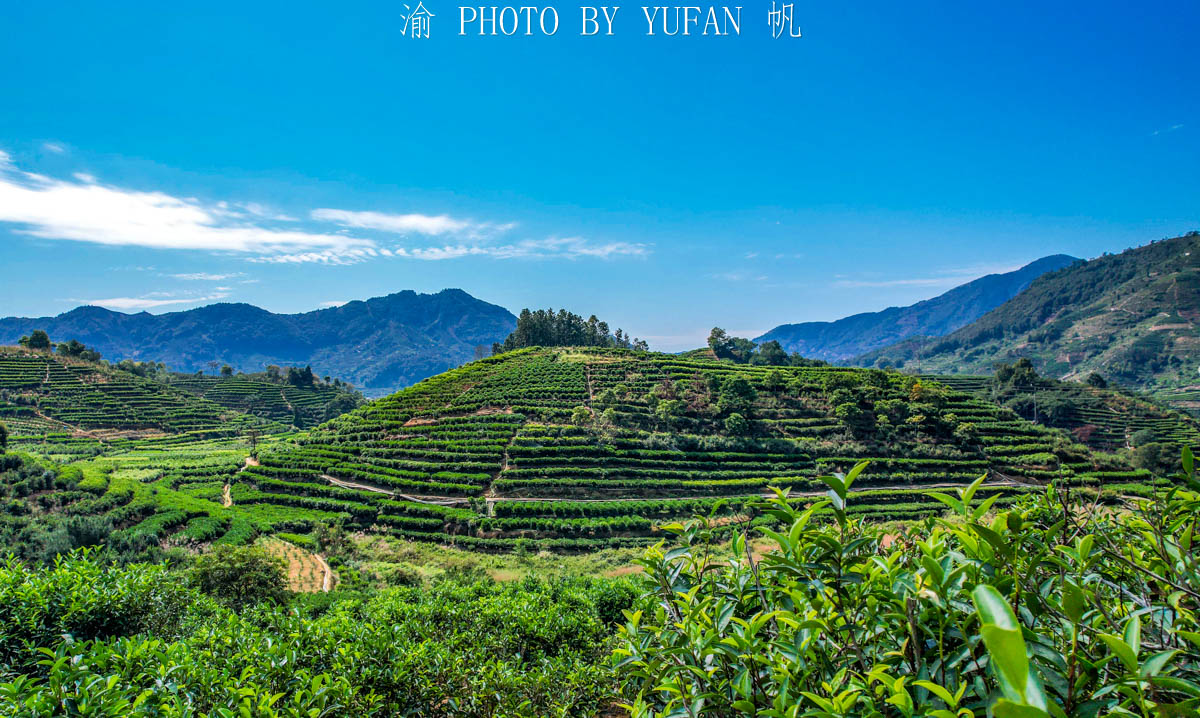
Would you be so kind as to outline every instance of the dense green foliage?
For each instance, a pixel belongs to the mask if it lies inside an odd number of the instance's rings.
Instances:
[[[293,606],[261,605],[235,614],[182,584],[165,567],[138,565],[123,569],[106,568],[86,556],[63,559],[51,568],[29,569],[12,562],[0,568],[0,681],[0,715],[42,717],[67,715],[226,716],[592,716],[613,694],[612,670],[608,667],[606,641],[633,595],[627,584],[611,581],[528,581],[506,585],[490,583],[440,583],[434,586],[392,589],[369,598],[327,596],[319,601],[299,601]]]
[[[806,358],[797,353],[788,354],[777,340],[768,340],[758,344],[745,338],[731,336],[722,328],[714,326],[707,341],[708,347],[713,356],[719,359],[730,360],[736,363],[773,366],[787,366],[808,367],[829,366],[826,361]]]
[[[848,514],[851,485],[863,466],[844,477],[828,477],[828,500],[803,510],[781,497],[770,501],[770,513],[784,524],[778,531],[763,529],[778,548],[756,558],[741,535],[728,547],[716,546],[705,521],[675,526],[683,546],[653,549],[642,563],[648,572],[641,582],[655,605],[628,614],[616,655],[633,718],[676,716],[996,716],[1000,718],[1119,715],[1195,715],[1200,708],[1200,555],[1193,543],[1200,500],[1190,452],[1185,452],[1186,486],[1157,493],[1130,513],[1080,503],[1060,485],[1000,512],[992,498],[976,501],[977,482],[954,496],[938,495],[953,515],[893,536]],[[819,510],[834,515],[834,523],[817,520]]]
[[[1181,388],[1195,383],[1199,329],[1194,322],[1200,311],[1200,234],[1195,232],[1084,262],[1041,276],[1020,294],[972,323],[944,337],[913,339],[858,357],[852,363],[869,366],[906,366],[918,361],[923,371],[946,373],[984,373],[995,364],[1028,356],[1040,372],[1049,376],[1081,379],[1093,372],[1126,385],[1142,388]]]
[[[41,434],[71,430],[107,429],[114,432],[192,434],[198,436],[229,436],[252,428],[263,431],[280,428],[172,388],[160,382],[127,371],[66,356],[25,350],[0,349],[0,412],[17,420],[23,420],[42,429]]]
[[[493,345],[493,354],[534,346],[553,347],[578,346],[619,348],[645,351],[649,348],[644,341],[630,337],[620,329],[610,332],[609,325],[592,315],[586,319],[562,308],[556,312],[552,309],[536,310],[523,309],[518,316],[516,329],[501,342]]]

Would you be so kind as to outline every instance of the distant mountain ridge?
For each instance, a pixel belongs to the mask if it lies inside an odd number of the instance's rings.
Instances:
[[[1078,378],[1094,372],[1125,385],[1145,389],[1168,389],[1196,385],[1200,353],[1200,233],[1193,233],[1106,255],[1041,276],[1018,295],[973,322],[941,338],[913,337],[853,359],[852,363],[865,366],[888,365],[910,367],[917,363],[922,372],[961,373],[990,373],[995,364],[1025,357],[1031,359],[1040,373],[1057,378]]]
[[[13,344],[36,328],[46,330],[54,341],[78,340],[99,350],[107,360],[161,361],[176,371],[209,370],[209,362],[227,363],[236,370],[248,372],[260,371],[267,365],[311,365],[318,376],[331,375],[347,380],[371,397],[390,393],[474,358],[475,347],[503,340],[516,327],[516,317],[503,307],[484,302],[459,289],[448,289],[432,294],[419,294],[410,290],[335,307],[296,314],[278,314],[244,303],[221,303],[178,312],[153,315],[146,312],[127,314],[93,306],[79,307],[55,317],[0,319],[0,344]]]
[[[797,352],[806,357],[835,362],[845,361],[913,336],[942,336],[968,324],[1018,294],[1040,275],[1064,268],[1081,260],[1060,254],[1042,258],[1011,272],[988,275],[954,288],[936,297],[905,307],[892,307],[881,311],[857,314],[830,322],[812,322],[781,325],[756,338],[754,342],[777,341],[787,352]]]

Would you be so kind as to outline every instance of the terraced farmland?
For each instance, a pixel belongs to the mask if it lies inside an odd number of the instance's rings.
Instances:
[[[343,522],[361,529],[488,550],[505,550],[526,538],[550,549],[575,550],[646,543],[658,539],[657,523],[705,512],[733,520],[749,518],[746,506],[775,487],[789,488],[800,501],[824,492],[818,475],[847,469],[868,458],[871,466],[858,482],[853,511],[881,519],[916,519],[942,510],[928,490],[967,484],[984,473],[1001,503],[1053,479],[1094,487],[1141,485],[1153,479],[1114,456],[1096,454],[1059,432],[1030,422],[973,394],[930,380],[871,370],[755,367],[695,358],[607,349],[528,349],[474,362],[377,401],[261,454],[261,464],[237,475],[234,505]]]
[[[57,429],[101,440],[133,436],[182,435],[198,438],[233,435],[250,429],[279,431],[281,427],[229,409],[160,383],[102,365],[13,348],[0,348],[0,396],[6,416],[11,414],[20,433],[34,435]]]
[[[850,511],[877,520],[915,520],[943,510],[930,491],[962,486],[987,473],[984,491],[1003,505],[1053,479],[1112,493],[1140,493],[1156,479],[1118,456],[1097,453],[1061,432],[1028,421],[987,399],[985,378],[949,382],[872,370],[824,367],[778,368],[741,365],[711,359],[609,349],[527,349],[473,362],[298,434],[162,384],[96,365],[74,365],[29,352],[0,354],[4,420],[12,430],[11,446],[82,470],[82,481],[57,494],[50,509],[110,521],[118,541],[136,547],[242,542],[270,534],[307,548],[323,524],[487,551],[508,551],[529,542],[548,550],[575,551],[646,544],[661,539],[661,524],[702,513],[731,528],[759,520],[754,507],[774,487],[787,489],[801,503],[825,494],[820,477],[871,460],[855,487]],[[208,391],[242,386],[236,378],[206,382]]]
[[[241,375],[228,377],[187,374],[172,374],[170,380],[170,386],[208,400],[214,403],[272,421],[302,429],[312,427],[346,410],[361,405],[365,401],[359,393],[328,384],[297,386],[281,381],[269,380],[265,374]]]
[[[1072,432],[1076,438],[1094,448],[1110,451],[1129,446],[1135,434],[1149,432],[1150,440],[1181,446],[1200,447],[1200,424],[1195,417],[1160,404],[1148,398],[1109,388],[1100,388],[1042,378],[1034,385],[1027,387],[999,386],[993,376],[929,376],[925,377],[982,398],[1011,403],[1020,399],[1027,418],[1032,418],[1035,410],[1039,423]],[[1038,403],[1032,402],[1035,395]]]

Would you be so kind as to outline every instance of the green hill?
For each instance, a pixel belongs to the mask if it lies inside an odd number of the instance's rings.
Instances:
[[[1162,469],[1168,471],[1177,463],[1178,446],[1200,444],[1200,423],[1194,417],[1166,407],[1157,399],[1112,386],[1093,386],[1085,383],[1069,382],[1033,375],[1015,381],[1009,374],[1011,367],[1000,370],[999,375],[959,375],[926,377],[959,390],[968,392],[1010,409],[1026,419],[1069,432],[1075,440],[1102,451],[1117,451],[1123,449],[1138,449],[1134,458],[1139,464],[1157,457],[1138,456],[1152,450],[1161,454]],[[1150,449],[1149,445],[1162,445],[1162,450]]]
[[[283,431],[284,426],[239,412],[160,382],[106,365],[22,348],[0,347],[0,420],[9,427],[14,447],[32,449],[57,458],[85,456],[129,445],[135,441],[152,439],[161,445],[197,440],[239,436],[249,431],[268,433]]]
[[[941,506],[924,492],[929,486],[964,485],[984,473],[992,475],[987,489],[1011,497],[1052,478],[1093,486],[1147,482],[1151,476],[1115,456],[1103,455],[974,394],[899,373],[839,368],[769,368],[622,350],[534,348],[477,361],[370,404],[260,455],[261,464],[241,472],[232,494],[235,505],[290,507],[293,519],[332,511],[351,524],[406,538],[438,541],[485,549],[508,549],[520,538],[540,539],[546,548],[581,549],[655,541],[657,521],[713,511],[733,516],[774,485],[797,493],[824,492],[819,474],[846,470],[865,458],[873,462],[858,484],[855,512],[881,519],[913,518],[938,512]]]
[[[169,385],[221,405],[262,418],[303,429],[311,427],[358,407],[365,401],[362,396],[347,385],[323,383],[292,384],[282,379],[275,380],[265,372],[232,376],[207,376],[199,374],[170,374],[168,381]]]
[[[1041,374],[1062,378],[1081,378],[1093,372],[1128,386],[1156,390],[1176,390],[1197,384],[1200,362],[1200,254],[1200,234],[1195,232],[1112,255],[1107,255],[1041,276],[1017,296],[970,324],[942,338],[915,338],[860,356],[850,363],[861,366],[891,366],[913,368],[926,373],[988,373],[997,362],[1010,362],[1019,357],[1030,358]]]
[[[247,541],[260,534],[284,534],[304,544],[320,527],[340,524],[348,529],[488,551],[513,550],[530,540],[547,550],[580,551],[642,545],[661,539],[659,524],[703,513],[733,527],[755,517],[747,507],[775,487],[788,488],[800,502],[825,494],[819,476],[872,461],[855,485],[854,514],[877,520],[915,520],[944,510],[929,490],[964,485],[987,473],[982,493],[1004,506],[1052,479],[1113,494],[1144,492],[1155,476],[1119,455],[1096,452],[1067,433],[1028,421],[982,385],[987,379],[916,377],[876,370],[829,367],[767,367],[620,349],[528,348],[472,362],[298,434],[118,370],[98,368],[104,380],[85,381],[54,357],[9,353],[4,376],[24,391],[13,408],[34,414],[13,420],[13,447],[63,461],[89,457],[66,466],[56,492],[34,496],[39,512],[92,518],[138,557],[159,547]],[[124,397],[136,388],[161,402],[156,414],[168,417],[207,408],[206,422],[184,424],[176,434],[165,418],[156,430],[118,428],[101,414],[106,391],[119,386]],[[106,427],[95,437],[79,426],[60,432],[48,425],[62,420],[66,400],[93,408],[87,420]],[[1194,427],[1163,425],[1156,442],[1200,444]],[[74,377],[74,383],[44,382],[45,374]]]

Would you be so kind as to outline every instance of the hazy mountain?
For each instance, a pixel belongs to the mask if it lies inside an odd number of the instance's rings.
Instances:
[[[1028,356],[1042,374],[1058,377],[1076,377],[1095,372],[1125,384],[1140,387],[1173,387],[1197,383],[1200,354],[1200,232],[1184,236],[1160,241],[1112,255],[1107,255],[1042,276],[1021,293],[974,322],[940,339],[914,338],[857,358],[854,363],[867,365],[920,363],[922,371],[973,373],[990,372],[995,363]]]
[[[276,314],[248,304],[221,303],[189,310],[155,315],[144,312],[131,315],[93,306],[80,307],[55,317],[0,319],[0,344],[12,344],[34,329],[45,329],[54,341],[78,340],[99,350],[105,358],[162,361],[175,371],[209,370],[209,362],[227,363],[239,371],[261,371],[265,365],[311,365],[318,376],[331,375],[351,382],[369,396],[386,394],[474,358],[475,347],[500,341],[515,328],[517,318],[506,309],[480,300],[459,289],[447,289],[433,295],[407,291],[300,314]]]
[[[781,325],[756,338],[756,342],[776,340],[789,352],[797,352],[806,357],[834,361],[844,361],[915,335],[938,336],[947,334],[969,323],[1013,297],[1044,273],[1060,269],[1080,260],[1066,255],[1053,255],[1035,261],[1019,269],[1005,273],[988,275],[952,289],[941,295],[906,307],[893,307],[877,312],[862,313],[831,322],[814,322]]]

